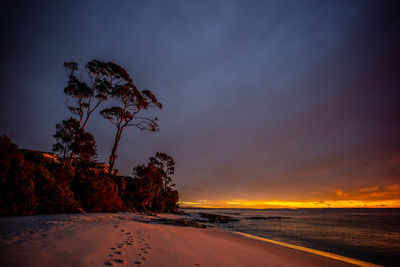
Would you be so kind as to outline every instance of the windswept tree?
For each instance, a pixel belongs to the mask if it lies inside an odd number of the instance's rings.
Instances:
[[[78,64],[74,62],[65,62],[64,64],[68,77],[67,85],[64,89],[65,94],[74,100],[73,103],[66,104],[71,113],[77,116],[80,128],[84,129],[87,124],[90,117],[95,110],[99,107],[101,103],[107,100],[114,86],[122,82],[124,73],[118,72],[115,71],[117,65],[111,62],[106,63],[96,60],[92,60],[86,64],[85,69],[87,75],[86,76],[81,73],[78,79]]]
[[[98,60],[92,60],[85,65],[85,71],[79,74],[78,64],[74,62],[65,62],[64,65],[68,78],[67,86],[64,89],[64,93],[74,101],[68,101],[67,107],[75,117],[61,123],[56,126],[57,132],[55,136],[57,143],[53,146],[53,150],[61,154],[65,159],[71,163],[76,156],[82,159],[90,159],[94,143],[94,139],[92,135],[84,130],[93,112],[118,88],[128,82],[130,78],[126,71],[118,65],[112,62],[102,62]],[[86,144],[81,142],[89,142]]]
[[[71,164],[74,156],[75,156],[84,161],[92,161],[96,153],[96,144],[93,135],[89,133],[84,131],[84,129],[80,128],[79,121],[71,117],[70,119],[62,121],[62,123],[56,125],[56,133],[54,136],[57,141],[53,146],[52,150],[60,155],[64,160],[64,165],[67,163]]]
[[[150,90],[138,90],[129,76],[124,76],[125,83],[116,85],[111,92],[112,97],[119,101],[120,105],[104,109],[100,113],[103,117],[111,122],[117,129],[111,154],[109,160],[109,165],[110,171],[113,169],[119,142],[121,138],[123,130],[128,126],[133,126],[138,128],[143,131],[152,132],[159,131],[157,118],[146,117],[140,116],[144,110],[148,110],[150,108],[157,108],[162,109],[162,105],[155,97]],[[118,66],[114,70],[129,75],[122,67]]]

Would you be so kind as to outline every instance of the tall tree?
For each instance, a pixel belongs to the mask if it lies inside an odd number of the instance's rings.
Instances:
[[[64,158],[71,163],[74,158],[76,153],[81,153],[77,156],[82,158],[84,146],[81,142],[85,139],[88,143],[86,147],[90,153],[92,140],[94,142],[93,136],[89,133],[84,131],[90,117],[93,113],[103,102],[107,100],[110,95],[122,85],[127,83],[130,78],[126,71],[117,64],[110,62],[102,62],[98,60],[92,60],[85,65],[85,71],[79,74],[78,64],[74,62],[65,62],[64,65],[68,78],[67,86],[64,89],[64,93],[74,100],[66,105],[71,112],[77,119],[65,121],[57,126],[57,131],[55,138],[59,141],[53,146],[54,151],[64,154]],[[73,149],[70,144],[79,145]]]
[[[145,117],[139,116],[144,110],[148,110],[150,108],[157,108],[162,109],[162,105],[155,97],[150,90],[138,90],[125,70],[116,64],[114,71],[128,75],[124,77],[126,83],[116,85],[111,92],[112,97],[119,101],[120,105],[105,109],[100,112],[103,117],[111,122],[117,129],[109,161],[109,168],[111,172],[115,162],[118,145],[122,135],[123,130],[128,126],[133,126],[138,128],[143,131],[155,132],[159,131],[157,118]]]
[[[113,71],[114,63],[106,63],[96,60],[92,60],[85,65],[86,77],[81,74],[79,78],[77,73],[78,69],[78,64],[74,62],[65,62],[64,64],[68,77],[67,85],[64,89],[64,93],[73,99],[74,103],[67,105],[68,109],[75,115],[76,115],[79,122],[79,127],[83,129],[85,128],[92,113],[99,107],[102,102],[106,101],[110,93],[115,85],[121,82],[124,79],[119,75],[115,75]]]

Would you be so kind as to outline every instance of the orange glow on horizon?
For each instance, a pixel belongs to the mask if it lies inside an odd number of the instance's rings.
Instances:
[[[297,199],[292,200],[272,199],[243,199],[201,200],[192,201],[192,202],[181,200],[179,204],[183,207],[216,208],[236,208],[271,209],[288,208],[292,209],[301,208],[400,208],[400,184],[391,184],[387,185],[379,185],[358,188],[351,190],[343,190],[340,188],[329,188],[324,191],[316,192],[320,195],[324,195],[326,196],[316,197],[312,199]]]
[[[205,200],[189,202],[183,201],[179,202],[182,207],[215,208],[237,208],[270,209],[288,208],[292,209],[301,208],[400,208],[400,199],[393,200],[337,200],[315,201],[294,201],[272,200],[232,200],[210,201]]]

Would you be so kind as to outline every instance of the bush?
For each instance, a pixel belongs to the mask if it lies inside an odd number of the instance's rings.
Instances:
[[[69,165],[63,166],[46,158],[39,152],[27,150],[18,150],[16,145],[6,136],[0,136],[0,216],[69,213],[94,212],[140,211],[163,212],[175,212],[179,209],[177,203],[179,199],[178,192],[172,189],[171,179],[163,168],[162,162],[156,162],[154,157],[147,166],[141,165],[135,168],[134,177],[116,176],[93,170],[79,168],[75,169]]]

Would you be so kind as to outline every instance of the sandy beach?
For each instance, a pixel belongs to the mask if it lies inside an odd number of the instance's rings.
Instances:
[[[158,218],[171,219],[183,218],[181,216],[165,214],[154,217],[141,214],[123,213],[119,214],[95,214],[10,217],[0,219],[0,266],[116,266],[120,265],[135,266],[352,266],[352,264],[308,252],[242,236],[236,233],[212,227],[202,228],[186,227],[154,223],[153,220]]]

